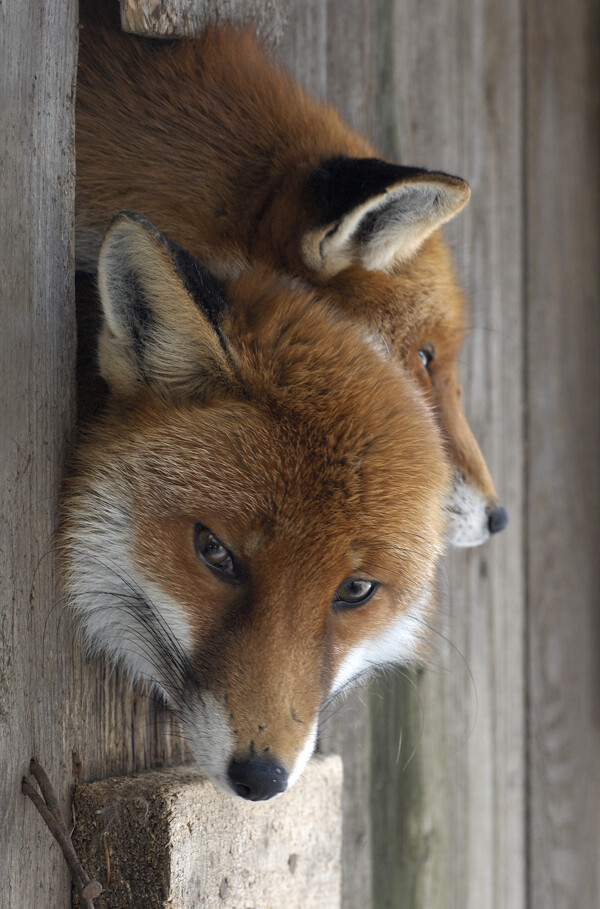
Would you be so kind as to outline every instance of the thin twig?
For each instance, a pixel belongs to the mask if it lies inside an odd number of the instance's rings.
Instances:
[[[98,897],[102,891],[102,885],[97,881],[91,881],[87,873],[80,862],[74,848],[67,828],[60,814],[57,799],[48,777],[40,763],[33,757],[30,762],[30,771],[37,782],[42,793],[43,799],[25,776],[22,781],[22,791],[33,803],[44,820],[54,838],[58,842],[80,895],[83,909],[95,909],[92,900]]]

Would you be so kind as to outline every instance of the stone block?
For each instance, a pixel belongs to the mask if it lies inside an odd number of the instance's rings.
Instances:
[[[338,756],[315,757],[293,789],[271,802],[248,803],[226,796],[190,765],[126,777],[109,779],[78,786],[74,797],[76,823],[72,841],[90,877],[101,881],[105,891],[95,902],[96,909],[210,909],[336,909],[340,906],[342,817],[341,813],[342,765]]]

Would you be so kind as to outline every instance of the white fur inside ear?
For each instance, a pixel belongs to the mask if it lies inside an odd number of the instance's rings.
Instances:
[[[228,362],[215,327],[189,293],[185,281],[167,247],[165,238],[143,217],[133,213],[119,215],[111,226],[101,247],[98,266],[98,283],[105,320],[99,341],[99,361],[100,371],[114,394],[129,398],[152,384],[161,394],[174,398],[202,394],[229,374]]]
[[[136,220],[123,217],[111,226],[101,247],[98,266],[98,282],[104,314],[109,327],[117,337],[125,339],[131,337],[135,315],[139,319],[142,314],[134,309],[140,309],[138,297],[143,298],[145,310],[159,310],[164,300],[174,296],[180,289],[181,282],[175,278],[171,264],[167,260],[150,224],[146,227]]]
[[[307,232],[302,241],[303,258],[310,267],[329,276],[334,275],[353,264],[360,264],[368,270],[387,271],[397,263],[408,260],[430,234],[457,214],[467,203],[470,193],[469,186],[461,181],[459,185],[439,181],[427,180],[400,184],[356,207],[339,221]]]
[[[396,261],[406,260],[412,256],[430,233],[452,216],[453,212],[447,193],[442,188],[432,184],[410,184],[388,193],[382,204],[367,212],[358,225],[356,242],[363,266],[369,270],[384,270]]]

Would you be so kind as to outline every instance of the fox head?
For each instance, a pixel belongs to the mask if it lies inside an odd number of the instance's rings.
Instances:
[[[288,282],[262,272],[251,272],[223,287],[198,262],[170,242],[139,215],[124,212],[113,221],[101,249],[98,277],[104,320],[99,343],[99,364],[110,391],[107,407],[81,440],[63,498],[61,529],[61,573],[65,591],[79,617],[90,653],[102,653],[162,696],[179,718],[200,768],[227,792],[252,800],[267,799],[287,789],[300,774],[314,748],[320,711],[337,692],[375,667],[422,656],[432,615],[435,566],[442,548],[449,474],[437,427],[419,389],[375,339]]]
[[[448,507],[447,539],[453,546],[477,546],[507,525],[507,511],[499,504],[490,473],[462,409],[456,364],[465,333],[465,306],[448,251],[439,228],[458,214],[469,201],[470,189],[465,180],[448,174],[392,164],[377,158],[359,158],[342,155],[322,160],[318,166],[291,170],[286,184],[272,202],[270,213],[264,219],[265,232],[256,243],[263,256],[273,247],[288,252],[287,268],[308,278],[324,298],[372,332],[380,336],[390,352],[413,375],[435,409],[454,472]],[[289,218],[290,203],[297,216]]]

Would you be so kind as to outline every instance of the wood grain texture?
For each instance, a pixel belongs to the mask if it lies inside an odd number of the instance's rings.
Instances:
[[[379,1],[373,60],[376,76],[374,134],[382,150],[406,162],[458,173],[470,182],[474,194],[466,212],[447,230],[470,301],[473,328],[461,354],[465,408],[511,518],[509,529],[477,551],[452,553],[442,571],[442,609],[430,667],[412,686],[387,680],[378,696],[392,689],[388,708],[374,702],[373,749],[382,769],[374,774],[373,830],[375,906],[516,909],[525,905],[525,698],[523,663],[524,602],[522,545],[523,471],[522,433],[521,152],[520,8],[517,1],[501,4],[480,0],[459,4]],[[397,858],[407,853],[417,858],[415,863]]]
[[[555,0],[547,4],[526,0],[527,76],[526,134],[528,465],[528,589],[530,614],[528,644],[530,695],[529,753],[530,757],[530,905],[553,909],[600,906],[600,410],[600,305],[600,144],[599,61],[600,12],[596,3],[580,0],[565,5]]]
[[[0,827],[0,903],[1,907],[40,906],[67,907],[70,903],[70,888],[62,858],[32,806],[21,794],[20,783],[33,753],[43,757],[53,778],[63,776],[71,761],[63,746],[63,711],[69,700],[69,646],[45,631],[45,618],[55,602],[51,550],[59,484],[73,417],[73,372],[75,345],[72,281],[73,222],[73,83],[76,49],[76,3],[72,0],[55,3],[15,4],[3,8],[0,32],[2,139],[0,254],[2,329],[0,336],[0,387],[1,391],[0,440],[1,539],[0,550],[0,803],[3,812]],[[59,786],[62,803],[66,807],[66,787]]]
[[[275,57],[305,89],[314,98],[325,101],[328,93],[327,74],[327,49],[328,19],[327,0],[306,0],[306,3],[298,3],[294,6],[293,15],[286,30],[282,41],[274,53]]]

